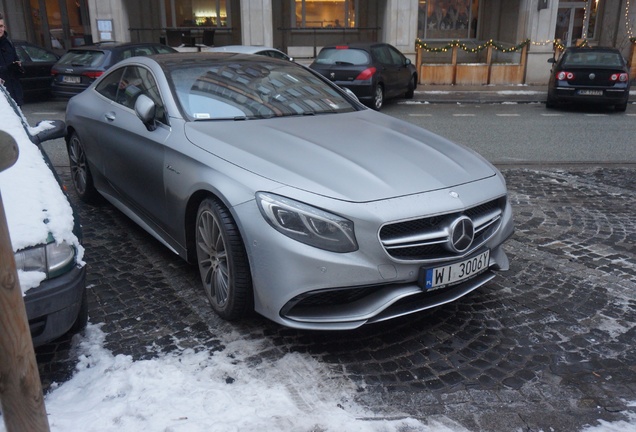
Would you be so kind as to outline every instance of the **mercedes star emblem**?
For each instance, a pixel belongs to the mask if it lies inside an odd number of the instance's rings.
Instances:
[[[463,253],[471,247],[474,237],[474,226],[472,220],[466,216],[460,216],[451,223],[450,230],[450,236],[448,244],[450,250],[459,253]]]

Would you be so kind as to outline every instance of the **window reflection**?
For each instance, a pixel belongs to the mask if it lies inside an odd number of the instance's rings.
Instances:
[[[476,38],[477,21],[479,5],[479,0],[419,0],[418,21],[418,37],[425,39],[455,39]]]
[[[166,16],[167,27],[192,27],[196,26],[213,27],[230,27],[229,10],[229,0],[165,0]]]
[[[355,28],[357,24],[357,20],[356,13],[358,4],[358,0],[293,0],[295,15],[292,19],[292,27],[301,28]]]

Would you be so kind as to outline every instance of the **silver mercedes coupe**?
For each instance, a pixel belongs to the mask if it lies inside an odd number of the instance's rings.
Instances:
[[[261,56],[227,53],[193,53],[130,58],[117,64],[79,95],[69,101],[66,114],[68,151],[74,187],[82,200],[91,202],[99,193],[172,251],[198,266],[204,290],[214,311],[226,320],[237,320],[254,310],[281,325],[302,329],[344,330],[417,312],[456,300],[493,279],[496,271],[508,269],[509,263],[501,244],[513,234],[513,220],[504,179],[498,170],[476,153],[426,130],[364,107],[351,95],[301,64]]]

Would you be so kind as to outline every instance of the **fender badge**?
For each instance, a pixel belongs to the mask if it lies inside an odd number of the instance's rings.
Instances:
[[[450,191],[449,194],[451,197],[455,198],[459,198],[459,194],[458,193],[454,191]]]

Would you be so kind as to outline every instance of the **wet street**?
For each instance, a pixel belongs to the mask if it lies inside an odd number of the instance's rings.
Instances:
[[[346,332],[312,332],[287,329],[257,316],[239,323],[225,323],[212,312],[202,290],[197,269],[181,260],[107,202],[87,206],[76,198],[70,182],[68,167],[56,166],[81,216],[88,269],[90,320],[107,334],[104,347],[116,354],[127,354],[138,360],[189,348],[223,353],[226,344],[235,339],[259,341],[260,352],[245,363],[243,367],[263,367],[290,352],[302,353],[327,366],[333,378],[351,381],[358,390],[350,397],[376,415],[390,419],[412,416],[425,424],[434,418],[471,431],[578,431],[601,420],[616,422],[636,413],[636,255],[633,248],[636,241],[636,167],[615,164],[606,166],[577,165],[524,167],[503,166],[515,215],[516,234],[506,244],[511,267],[486,286],[453,303],[407,317]],[[71,377],[78,359],[71,340],[67,338],[37,349],[39,368],[45,391]],[[299,377],[281,370],[281,379],[300,394],[307,391]]]

